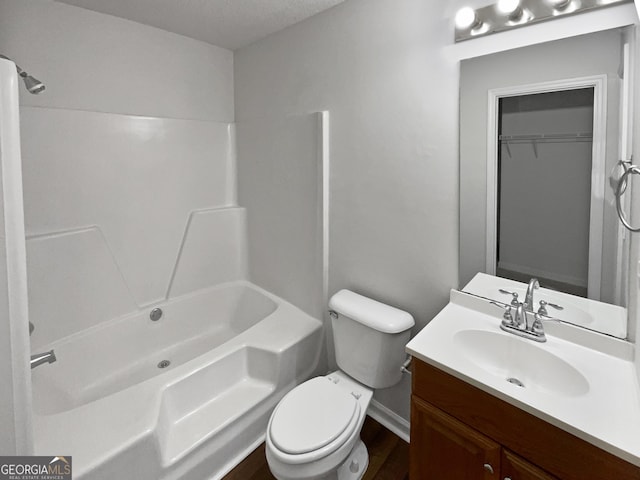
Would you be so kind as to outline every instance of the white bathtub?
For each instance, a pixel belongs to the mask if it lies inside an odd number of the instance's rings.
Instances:
[[[247,282],[241,281],[221,285],[177,298],[158,306],[164,313],[156,323],[148,318],[151,308],[107,323],[47,346],[55,349],[57,361],[32,370],[35,453],[43,455],[72,455],[75,479],[208,479],[221,477],[262,441],[270,412],[282,396],[294,386],[309,377],[317,365],[322,339],[321,323],[290,304]],[[171,363],[167,368],[158,368],[165,359]]]

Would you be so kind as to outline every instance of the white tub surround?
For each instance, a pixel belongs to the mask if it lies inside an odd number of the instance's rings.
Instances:
[[[59,361],[33,370],[35,454],[57,451],[71,452],[74,460],[74,478],[127,478],[182,479],[220,478],[262,440],[271,410],[287,391],[310,376],[317,363],[322,339],[321,323],[290,304],[245,281],[240,280],[191,293],[157,305],[164,313],[158,321],[151,321],[149,309],[104,323],[45,347],[54,348]],[[165,359],[171,363],[165,368],[158,367]]]
[[[231,124],[224,123],[91,112],[65,109],[22,107],[23,160],[26,232],[28,237],[29,291],[33,322],[36,326],[33,341],[37,344],[49,343],[69,334],[92,326],[99,319],[86,313],[97,310],[94,300],[113,304],[103,321],[132,311],[131,305],[143,306],[166,300],[168,287],[176,268],[176,259],[185,242],[198,242],[205,235],[211,238],[211,216],[195,216],[204,209],[234,208],[235,180],[232,174],[235,159],[231,152]],[[218,236],[223,236],[234,226],[221,216]],[[82,287],[87,281],[102,293],[99,299]],[[111,262],[106,279],[96,278],[101,266]],[[99,235],[87,235],[82,231],[92,227],[99,229]],[[197,253],[203,258],[217,243]],[[77,307],[71,307],[65,299],[76,298]],[[207,286],[232,278],[212,280]],[[242,242],[236,252],[244,254]],[[59,262],[54,261],[57,253],[62,255]],[[124,293],[118,284],[126,284]],[[94,297],[85,302],[85,294]],[[237,234],[244,237],[244,229]]]
[[[624,341],[569,325],[550,323],[544,325],[547,337],[546,343],[537,343],[500,330],[501,310],[484,299],[452,290],[450,303],[407,345],[407,351],[418,358],[610,453],[640,467],[640,444],[637,433],[640,429],[640,391],[633,362],[632,345]],[[501,362],[496,362],[500,344],[510,346]],[[511,376],[523,381],[525,388],[506,381]],[[538,360],[529,362],[530,357]],[[469,339],[480,341],[470,343]]]

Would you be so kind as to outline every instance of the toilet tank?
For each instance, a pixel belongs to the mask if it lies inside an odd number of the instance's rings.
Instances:
[[[358,381],[372,388],[387,388],[399,382],[402,376],[401,367],[406,357],[405,346],[410,338],[410,331],[415,322],[409,313],[347,290],[341,290],[332,296],[329,303],[337,365],[344,372]]]

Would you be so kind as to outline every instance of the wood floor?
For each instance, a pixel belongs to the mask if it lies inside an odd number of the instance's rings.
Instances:
[[[361,433],[361,437],[369,452],[369,466],[362,480],[409,480],[409,445],[404,441],[371,418],[367,416]],[[265,456],[263,443],[240,464],[222,480],[270,480],[274,479],[269,470]]]

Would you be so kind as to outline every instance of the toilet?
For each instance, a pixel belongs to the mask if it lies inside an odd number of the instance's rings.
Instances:
[[[268,424],[266,436],[266,458],[272,474],[279,480],[321,479],[360,480],[368,465],[368,451],[359,436],[374,389],[390,387],[399,382],[402,376],[401,368],[406,356],[404,349],[415,321],[409,313],[381,303],[348,290],[342,290],[331,297],[329,304],[335,349],[336,360],[339,370],[326,376],[315,377],[297,386],[284,396],[273,411]]]

